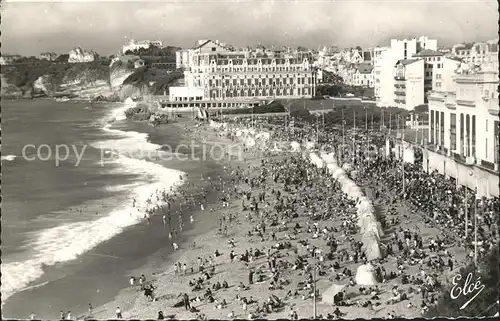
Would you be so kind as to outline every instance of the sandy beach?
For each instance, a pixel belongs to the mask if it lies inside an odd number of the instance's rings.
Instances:
[[[408,260],[395,255],[378,260],[377,267],[384,270],[383,280],[372,288],[354,283],[355,270],[363,263],[363,255],[352,249],[362,238],[351,218],[356,211],[355,202],[345,197],[329,174],[312,164],[299,153],[262,151],[256,145],[246,149],[243,159],[234,158],[224,163],[227,180],[219,183],[226,198],[195,211],[194,217],[209,217],[211,221],[219,221],[219,228],[201,235],[185,235],[189,238],[161,265],[150,271],[145,283],[153,285],[154,301],[148,300],[138,284],[123,291],[113,301],[93,310],[92,318],[115,318],[118,306],[124,319],[144,319],[157,318],[160,310],[165,318],[188,319],[209,319],[290,318],[295,313],[299,319],[312,317],[314,308],[311,274],[316,264],[316,316],[321,317],[363,318],[368,313],[378,318],[397,317],[416,317],[422,315],[421,298],[422,294],[413,278],[431,280],[433,284],[446,283],[453,270],[443,266],[438,270],[412,259]],[[419,213],[400,200],[384,183],[368,173],[357,177],[356,181],[373,203],[378,216],[385,219],[383,243],[388,243],[393,235],[407,230],[418,231],[425,249],[442,231],[426,224]],[[231,152],[235,138],[222,131],[203,125],[191,130],[190,134],[208,144],[216,144]],[[333,283],[343,287],[340,307],[322,301],[321,296]],[[446,247],[446,253],[453,253],[454,267],[463,265],[465,250],[457,247]],[[290,181],[303,170],[307,170],[306,181]],[[182,297],[183,292],[189,296],[191,311],[185,308]],[[249,209],[250,204],[258,204],[259,211]],[[176,262],[180,263],[180,269],[173,267]],[[336,247],[332,251],[332,239]]]

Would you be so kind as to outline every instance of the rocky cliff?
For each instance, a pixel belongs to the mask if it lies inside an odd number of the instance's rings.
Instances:
[[[111,61],[109,68],[110,76],[109,82],[110,80],[110,85],[113,90],[117,90],[121,87],[123,83],[129,76],[135,72],[132,64],[127,61],[120,60],[119,58],[116,58]]]
[[[39,95],[54,96],[59,92],[66,90],[67,84],[77,84],[82,87],[90,87],[95,85],[96,83],[109,82],[109,69],[107,63],[95,62],[84,64],[58,64],[49,62],[39,63],[22,64],[3,66],[1,71],[2,75],[1,94],[3,98],[28,98]]]
[[[1,97],[9,99],[44,97],[58,97],[62,96],[73,97],[77,96],[85,99],[114,100],[123,100],[128,97],[143,97],[150,94],[162,94],[168,91],[168,87],[173,85],[177,80],[183,76],[181,72],[171,72],[143,67],[135,69],[131,57],[114,58],[111,63],[101,60],[88,63],[64,63],[38,62],[30,64],[23,64],[3,66],[1,73]]]

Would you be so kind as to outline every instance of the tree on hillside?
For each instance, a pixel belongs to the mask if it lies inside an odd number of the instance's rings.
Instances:
[[[55,59],[55,62],[68,62],[69,58],[69,54],[63,54],[59,56]]]
[[[133,50],[128,50],[124,53],[127,55],[148,56],[163,57],[170,60],[175,61],[175,53],[176,51],[182,49],[180,48],[169,46],[160,48],[160,47],[155,46],[151,45],[150,47],[146,49],[145,48],[141,48],[131,51]]]

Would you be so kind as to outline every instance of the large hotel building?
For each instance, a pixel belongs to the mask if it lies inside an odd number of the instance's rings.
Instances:
[[[464,69],[460,68],[452,75],[445,77],[443,85],[429,93],[429,119],[430,127],[428,139],[430,149],[449,157],[443,158],[436,153],[429,153],[430,167],[448,176],[456,177],[460,176],[461,184],[478,189],[481,196],[499,196],[499,179],[498,175],[500,159],[499,119],[498,90],[499,80],[498,67],[494,64],[487,64],[480,68]],[[461,163],[469,166],[462,166]]]
[[[177,52],[177,68],[184,68],[184,87],[169,87],[169,99],[165,107],[229,107],[252,106],[266,100],[311,97],[315,95],[317,78],[312,61],[312,54],[308,52],[291,52],[267,50],[261,48],[236,50],[216,41],[199,41],[197,47]]]

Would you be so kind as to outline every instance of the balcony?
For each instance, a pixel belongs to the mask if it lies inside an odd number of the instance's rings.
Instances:
[[[486,108],[490,114],[494,116],[498,116],[499,111],[499,107],[498,102],[499,104],[498,98],[492,98],[494,99],[490,99],[487,101],[483,101],[483,103]]]
[[[457,105],[465,106],[470,107],[475,107],[476,105],[474,101],[469,100],[457,99],[456,102]]]

